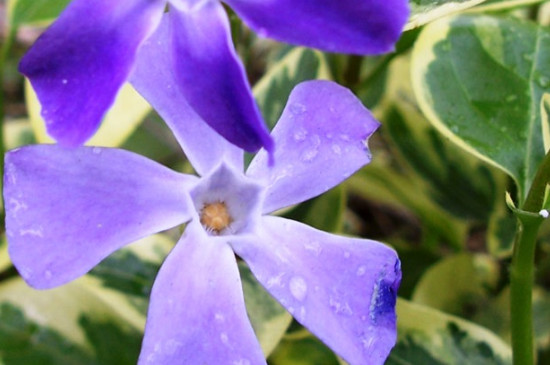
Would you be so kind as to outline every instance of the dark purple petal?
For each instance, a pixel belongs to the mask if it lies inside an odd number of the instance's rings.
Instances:
[[[130,80],[139,93],[143,95],[167,123],[175,135],[191,163],[200,175],[206,174],[224,160],[241,172],[243,168],[243,154],[241,150],[224,139],[200,118],[188,104],[182,90],[175,81],[172,40],[178,34],[172,34],[173,30],[171,17],[166,13],[155,33],[145,41],[138,53],[135,70],[131,76]]]
[[[198,223],[192,222],[187,228],[184,236],[169,255],[161,268],[153,287],[139,364],[168,364],[173,365],[186,364],[224,364],[247,365],[266,364],[260,347],[247,317],[239,274],[234,254],[226,242],[208,237]]]
[[[393,50],[394,43],[398,40],[409,14],[408,1],[404,0],[276,0],[269,1],[260,0],[225,0],[247,24],[261,35],[273,38],[290,43],[312,47],[334,52],[360,54],[378,54]]]
[[[20,72],[29,78],[42,105],[42,115],[46,122],[48,133],[62,144],[68,146],[76,146],[82,144],[96,131],[104,114],[112,103],[119,89],[131,71],[137,49],[141,43],[154,29],[160,20],[165,0],[140,0],[124,1],[102,0],[73,0],[58,19],[36,42],[23,58],[19,67]]]
[[[401,276],[400,263],[395,251],[379,242],[341,237],[322,232],[300,223],[277,217],[268,217],[263,218],[263,225],[255,238],[232,242],[235,252],[246,261],[259,281],[295,318],[352,365],[370,365],[383,364],[396,340],[396,318],[395,311],[396,295]]]
[[[239,60],[233,47],[228,20],[222,5],[216,1],[202,1],[188,9],[180,10],[173,9],[169,12],[170,24],[172,28],[172,38],[174,73],[182,93],[193,108],[211,127],[232,143],[250,152],[254,152],[263,147],[270,151],[272,150],[272,142],[267,129],[263,123],[251,92],[244,69]]]
[[[366,142],[379,125],[372,115],[349,90],[330,81],[310,81],[299,84],[292,92],[283,113],[272,134],[277,147],[274,154],[275,163],[274,167],[266,167],[268,157],[264,151],[260,151],[252,162],[247,172],[248,176],[263,180],[268,187],[263,213],[265,213],[303,201],[318,195],[337,185],[370,161],[371,157]]]
[[[175,226],[189,219],[192,206],[187,193],[197,180],[194,176],[180,174],[141,156],[121,150],[95,147],[83,147],[68,151],[56,145],[36,145],[11,151],[6,155],[4,185],[4,196],[6,207],[6,228],[9,252],[13,263],[26,281],[35,288],[51,288],[65,283],[87,272],[101,260],[123,245],[149,235]]]

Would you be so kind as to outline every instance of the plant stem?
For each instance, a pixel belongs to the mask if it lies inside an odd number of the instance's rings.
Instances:
[[[513,365],[534,365],[534,342],[532,308],[532,296],[534,277],[534,257],[537,235],[540,224],[525,224],[520,220],[518,227],[517,238],[515,244],[510,274],[510,286],[511,333],[512,339],[513,361]]]
[[[546,187],[550,179],[550,152],[545,157],[540,165],[521,210],[514,210],[518,220],[518,226],[514,248],[510,273],[510,291],[511,329],[512,340],[513,360],[514,365],[533,365],[535,361],[533,323],[532,306],[532,296],[534,281],[534,265],[536,242],[538,231],[544,219],[538,213],[543,207]]]

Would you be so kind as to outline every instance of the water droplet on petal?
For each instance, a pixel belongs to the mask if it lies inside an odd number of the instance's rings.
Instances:
[[[220,339],[222,342],[222,343],[227,345],[229,340],[228,337],[227,333],[224,332],[220,334]]]
[[[290,110],[294,115],[298,115],[303,113],[307,110],[306,106],[300,103],[294,103],[290,105]]]
[[[321,141],[318,135],[315,135],[310,138],[310,145],[302,152],[301,156],[301,160],[305,162],[309,162],[313,160],[318,154]]]
[[[317,241],[309,241],[304,244],[304,248],[308,251],[313,253],[315,256],[319,256],[322,250],[321,244]]]
[[[307,130],[300,128],[295,131],[294,136],[295,141],[302,141],[306,139],[308,132],[307,134]]]
[[[92,149],[92,153],[98,155],[102,152],[101,148],[97,147],[93,147]]]
[[[272,277],[268,279],[266,285],[268,289],[274,286],[274,285],[281,286],[282,280],[284,273],[280,273],[279,275]]]
[[[341,155],[341,149],[339,145],[334,144],[334,145],[331,146],[332,151],[337,155]]]
[[[342,302],[340,301],[336,298],[332,296],[330,297],[329,298],[329,305],[333,310],[336,314],[340,314],[349,316],[353,314],[353,312],[351,308],[347,302]]]
[[[356,274],[358,276],[363,276],[366,272],[367,268],[364,264],[363,266],[361,266],[357,269]]]
[[[300,301],[304,300],[305,297],[307,293],[307,285],[305,281],[302,277],[298,276],[292,277],[289,283],[289,288],[291,293],[294,297],[295,298]]]
[[[68,80],[66,79],[62,79],[62,84],[66,85],[68,82]]]

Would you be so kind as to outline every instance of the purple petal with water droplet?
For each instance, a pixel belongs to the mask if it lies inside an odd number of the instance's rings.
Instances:
[[[152,364],[234,364],[247,365],[266,364],[263,354],[247,317],[239,274],[235,257],[230,247],[220,240],[207,236],[201,226],[195,221],[188,225],[184,235],[171,252],[162,266],[153,287],[142,349],[139,360],[139,365]]]
[[[397,291],[401,278],[400,263],[394,250],[378,242],[337,236],[322,232],[300,223],[277,217],[264,217],[255,237],[238,239],[231,243],[236,253],[246,261],[261,284],[300,322],[352,365],[373,364],[383,364],[396,340],[396,322],[395,307]]]
[[[348,89],[328,81],[310,81],[299,84],[292,92],[287,104],[279,121],[273,130],[272,135],[277,147],[274,153],[275,166],[267,167],[268,156],[264,151],[260,151],[251,163],[246,174],[263,182],[268,186],[263,212],[266,213],[307,200],[324,192],[337,185],[370,161],[371,157],[365,142],[379,125],[372,115]]]
[[[25,280],[35,288],[50,288],[63,284],[84,274],[108,255],[125,244],[177,225],[189,219],[192,206],[187,195],[190,188],[196,181],[196,177],[177,173],[144,157],[123,150],[93,147],[82,147],[69,151],[56,145],[35,145],[11,151],[5,157],[4,196],[6,204],[6,228],[9,253],[14,264]]]

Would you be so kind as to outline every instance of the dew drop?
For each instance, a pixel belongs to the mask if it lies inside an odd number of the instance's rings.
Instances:
[[[97,147],[93,147],[92,149],[92,153],[98,155],[101,153],[101,148]]]
[[[339,146],[335,144],[331,146],[331,148],[333,152],[337,155],[341,155],[341,150],[340,146]]]
[[[541,87],[546,88],[550,86],[550,79],[547,77],[542,75],[538,77],[537,80],[538,83]]]
[[[291,293],[294,297],[295,298],[300,301],[304,300],[305,297],[307,293],[307,285],[305,281],[302,277],[298,276],[292,277],[289,283],[289,288]]]
[[[66,85],[68,82],[68,80],[66,79],[62,79],[62,84]]]
[[[508,102],[512,102],[518,99],[517,95],[513,94],[510,95],[508,95],[505,100]]]
[[[318,155],[321,142],[319,136],[315,135],[310,138],[311,142],[310,146],[306,149],[304,151],[301,155],[301,160],[305,162],[309,162],[311,161]]]
[[[357,269],[356,274],[358,276],[362,276],[366,273],[367,267],[363,265],[364,266],[361,266]]]
[[[305,162],[309,162],[311,161],[317,156],[318,152],[318,148],[312,148],[303,152],[301,156],[301,160]]]
[[[342,302],[335,298],[335,297],[331,296],[330,298],[329,296],[329,305],[336,314],[340,314],[349,316],[353,314],[353,312],[351,308],[347,302]]]
[[[304,248],[308,251],[313,253],[315,256],[319,256],[322,250],[321,244],[317,241],[309,241],[304,244]]]
[[[302,141],[306,139],[307,135],[307,130],[306,130],[302,128],[295,131],[294,136],[295,141]]]
[[[221,340],[223,344],[228,344],[228,340],[229,341],[227,333],[226,334],[225,332],[220,334],[220,340]]]
[[[307,109],[305,105],[298,103],[294,103],[290,105],[290,110],[294,115],[298,115],[304,113]]]

